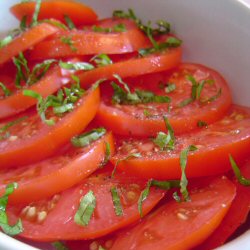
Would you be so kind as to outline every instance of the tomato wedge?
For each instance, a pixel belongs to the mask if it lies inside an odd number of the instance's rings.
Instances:
[[[166,249],[171,250],[175,250],[190,249],[206,239],[216,228],[226,214],[235,195],[235,187],[230,181],[225,178],[218,178],[205,185],[203,185],[201,189],[197,188],[191,191],[191,201],[179,203],[175,201],[170,201],[149,215],[140,223],[133,228],[122,233],[115,241],[111,249],[114,250],[118,249],[123,250],[123,249],[130,250],[134,249],[139,250],[147,250],[151,249],[158,250]]]
[[[145,188],[146,182],[123,174],[117,175],[113,178],[109,177],[111,172],[104,171],[98,174],[97,173],[86,179],[83,183],[60,194],[55,196],[49,200],[33,203],[29,206],[18,205],[14,206],[9,206],[8,211],[10,222],[21,216],[24,229],[20,236],[34,240],[49,241],[60,239],[90,239],[102,236],[127,225],[139,220],[140,218],[137,205],[141,191]],[[92,217],[87,226],[80,226],[74,222],[74,216],[78,209],[80,199],[87,194],[91,189],[96,199],[96,206]],[[143,210],[144,214],[148,213],[158,202],[163,196],[165,191],[159,190],[152,188],[148,197],[143,203]],[[123,209],[123,216],[117,216],[115,212],[111,191],[112,186],[117,188]],[[35,215],[30,217],[29,212],[30,206],[35,207],[36,211]],[[46,212],[46,218],[39,222],[39,213]],[[49,209],[52,203],[53,208]]]
[[[79,2],[70,0],[46,0],[41,2],[41,6],[38,17],[38,20],[48,19],[49,18],[53,18],[65,23],[65,15],[69,17],[76,25],[85,24],[89,24],[95,22],[97,18],[97,16],[93,9]],[[30,23],[32,19],[35,9],[35,2],[23,2],[15,5],[11,7],[10,11],[17,19],[21,20],[25,16],[27,16],[27,22]]]
[[[99,88],[90,88],[76,104],[74,110],[58,120],[54,126],[49,126],[43,123],[37,114],[24,114],[24,116],[29,116],[25,120],[16,124],[8,129],[8,133],[12,136],[0,139],[0,162],[1,168],[17,166],[28,164],[41,160],[53,154],[64,144],[70,140],[70,138],[82,131],[94,117],[98,108],[100,101],[100,92]]]
[[[250,187],[241,185],[235,179],[236,189],[236,196],[232,203],[232,204],[227,214],[219,226],[209,238],[194,250],[207,250],[214,249],[224,244],[229,237],[234,233],[236,229],[240,226],[246,221],[248,214],[250,210]],[[250,160],[241,168],[242,175],[246,178],[250,178]]]
[[[230,91],[224,79],[215,71],[204,66],[195,64],[183,64],[170,74],[168,71],[125,80],[133,91],[135,89],[150,91],[161,96],[168,96],[172,99],[170,103],[150,103],[133,105],[123,104],[112,104],[112,90],[107,93],[103,96],[101,104],[97,114],[98,121],[106,127],[110,129],[115,133],[121,135],[131,135],[143,137],[154,136],[160,131],[166,131],[163,115],[167,116],[176,134],[187,132],[197,128],[198,121],[204,121],[208,124],[212,123],[223,117],[225,113],[231,105],[231,96]],[[199,86],[205,81],[207,82],[201,91],[200,98],[185,105],[184,102],[190,100],[193,87],[190,80],[187,79],[191,74]],[[121,77],[133,76],[134,73],[126,74],[125,71],[137,71],[134,67],[130,65],[125,70],[123,66],[118,73]],[[165,89],[168,83],[175,84],[175,89],[170,93],[166,93]],[[146,72],[144,65],[138,62],[138,67],[140,67],[144,74],[150,72]],[[86,72],[86,78],[95,72]],[[153,64],[158,61],[158,58],[156,57],[152,60]],[[106,77],[98,72],[100,77]],[[82,77],[83,82],[87,81]],[[146,110],[148,115],[144,115]],[[140,71],[135,73],[139,75]],[[151,72],[154,72],[152,67]],[[212,101],[205,101],[210,99]],[[165,69],[171,69],[171,67]]]
[[[104,53],[107,54],[114,54],[127,53],[139,50],[141,48],[150,46],[150,43],[147,37],[138,29],[133,29],[125,32],[111,33],[102,33],[90,31],[77,30],[69,31],[62,31],[49,39],[42,42],[38,44],[31,50],[30,55],[30,60],[38,60],[50,58],[55,58],[72,56],[83,55],[91,55]]]
[[[71,79],[70,76],[72,73],[64,69],[62,69],[58,66],[54,64],[54,67],[49,70],[45,76],[40,79],[37,83],[25,88],[36,92],[40,94],[45,97],[55,92],[64,85],[70,82]],[[14,88],[11,95],[7,97],[0,99],[0,119],[5,118],[18,113],[27,109],[32,106],[36,104],[36,99],[28,97],[23,95],[23,89],[18,89]]]
[[[76,148],[70,145],[67,145],[66,150],[64,150],[55,156],[38,163],[19,168],[0,171],[0,194],[4,194],[5,186],[9,183],[15,182],[18,183],[18,187],[9,198],[9,204],[18,203],[26,203],[43,199],[63,191],[79,182],[97,170],[101,165],[105,158],[106,143],[109,143],[110,147],[110,155],[112,155],[114,151],[114,146],[112,134],[108,133],[98,140],[83,148]]]
[[[81,73],[78,75],[81,81],[83,87],[88,86],[93,83],[99,79],[114,79],[114,74],[116,74],[123,78],[129,77],[133,77],[138,75],[142,75],[154,72],[158,72],[171,69],[175,67],[180,63],[182,54],[182,50],[179,46],[179,48],[170,49],[163,53],[159,54],[155,54],[140,58],[136,57],[129,58],[128,60],[122,60],[114,64],[111,64],[104,67],[100,67],[92,70],[88,72]]]
[[[24,32],[13,40],[12,42],[1,48],[0,49],[0,65],[5,63],[10,60],[21,52],[22,52],[28,49],[36,44],[40,42],[49,36],[59,31],[60,30],[56,27],[52,25],[46,23],[42,23],[35,26]]]
[[[232,168],[228,158],[231,153],[236,161],[241,161],[249,155],[250,139],[250,109],[238,106],[233,106],[229,112],[222,120],[210,125],[206,128],[204,127],[194,132],[176,137],[175,148],[172,150],[162,150],[150,139],[122,139],[117,142],[118,153],[112,159],[112,163],[115,164],[120,161],[117,168],[128,173],[146,178],[163,179],[178,179],[181,177],[180,156],[181,151],[191,145],[195,145],[197,150],[189,153],[186,174],[189,177],[193,177],[206,176],[224,173]],[[135,158],[131,157],[126,160],[121,160],[132,154],[140,153],[141,157]]]

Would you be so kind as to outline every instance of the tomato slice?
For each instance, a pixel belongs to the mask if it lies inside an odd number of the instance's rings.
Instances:
[[[185,149],[190,145],[196,145],[197,150],[189,153],[186,173],[188,177],[194,177],[214,175],[223,173],[231,169],[228,155],[232,154],[236,161],[240,161],[249,155],[250,139],[250,109],[238,106],[233,106],[229,113],[221,120],[217,122],[192,133],[181,135],[175,138],[175,148],[172,150],[162,150],[150,139],[122,139],[117,142],[117,146],[118,150],[116,155],[112,159],[113,165],[118,161],[122,160],[117,167],[119,169],[128,173],[146,178],[165,179],[179,179],[181,175],[180,159],[180,152]],[[142,157],[136,158],[131,158],[123,160],[132,153],[140,153]]]
[[[57,91],[61,87],[66,84],[70,82],[71,79],[70,76],[72,72],[62,69],[58,65],[54,65],[46,74],[45,76],[40,79],[37,83],[25,88],[36,92],[40,94],[45,97]],[[0,115],[0,119],[5,118],[18,113],[27,109],[32,106],[36,104],[36,99],[28,97],[23,95],[23,89],[17,89],[12,86],[12,93],[10,96],[3,98],[0,97],[0,108],[1,112]]]
[[[65,23],[64,15],[68,16],[76,25],[85,24],[89,24],[95,22],[97,18],[97,14],[95,13],[93,9],[80,2],[69,0],[46,0],[41,2],[41,6],[38,17],[38,20],[48,19],[49,18],[53,18]],[[23,2],[15,5],[11,7],[10,11],[17,19],[21,20],[25,16],[27,16],[27,22],[30,23],[32,19],[35,9],[35,2]]]
[[[236,189],[236,196],[232,203],[232,204],[226,216],[222,221],[220,225],[208,239],[203,243],[194,250],[205,250],[214,249],[224,244],[229,237],[234,233],[237,228],[243,224],[246,220],[250,210],[250,187],[241,185],[235,179]],[[241,168],[242,175],[246,178],[250,178],[250,160]]]
[[[127,53],[139,50],[141,48],[149,47],[150,43],[147,37],[138,29],[133,29],[125,32],[111,33],[104,33],[89,31],[78,30],[68,31],[62,31],[49,39],[42,42],[38,44],[31,50],[30,55],[30,60],[39,60],[49,58],[57,58],[70,56],[83,55],[91,55],[104,53],[107,54],[114,54]],[[65,40],[69,41],[71,42],[65,42]]]
[[[8,211],[10,222],[21,216],[24,229],[20,236],[34,240],[49,241],[60,239],[90,239],[102,236],[127,225],[139,220],[140,218],[137,205],[141,191],[145,188],[146,182],[137,178],[130,177],[123,174],[117,175],[113,178],[110,177],[110,172],[105,171],[98,174],[97,173],[86,179],[83,183],[60,194],[55,196],[49,200],[38,202],[29,205],[36,208],[36,215],[29,217],[29,207],[21,205],[9,206]],[[86,226],[79,226],[74,221],[74,216],[78,209],[80,199],[87,194],[91,190],[96,198],[96,207],[88,225]],[[148,213],[158,202],[163,196],[165,192],[161,190],[152,188],[148,197],[143,203],[143,210],[144,214]],[[123,210],[123,216],[116,216],[111,193],[111,187],[117,187]],[[39,215],[42,211],[46,211],[46,217],[43,221],[39,221]],[[49,209],[51,205],[53,208]]]
[[[191,190],[191,201],[178,203],[179,202],[171,201],[164,205],[151,214],[144,218],[144,220],[133,228],[122,233],[115,241],[111,249],[124,249],[128,250],[131,249],[142,250],[153,249],[158,250],[166,249],[173,250],[190,249],[206,239],[216,228],[226,214],[235,196],[235,187],[230,181],[225,178],[218,178],[205,185],[203,185],[201,189],[197,188]]]
[[[49,126],[42,122],[40,117],[36,114],[24,114],[24,116],[28,116],[27,119],[12,126],[8,130],[11,136],[0,139],[0,162],[1,168],[17,166],[28,164],[41,160],[53,154],[64,144],[70,140],[70,138],[82,131],[94,117],[98,108],[100,101],[100,92],[99,88],[94,89],[90,88],[76,104],[74,110],[61,118],[53,117],[58,120],[54,126]]]
[[[112,90],[103,95],[101,104],[97,114],[98,121],[106,127],[110,129],[115,133],[121,135],[131,135],[145,137],[155,135],[160,131],[166,131],[163,115],[167,116],[176,134],[187,132],[197,128],[198,121],[204,121],[208,124],[212,123],[222,118],[230,106],[231,102],[231,96],[230,91],[224,79],[215,71],[204,66],[195,64],[182,64],[179,68],[175,70],[170,74],[168,71],[144,76],[125,80],[131,87],[132,90],[136,88],[142,90],[150,91],[161,96],[169,96],[171,99],[171,103],[150,103],[134,105],[112,104]],[[188,75],[193,75],[197,82],[208,81],[213,81],[212,84],[205,84],[201,92],[200,99],[194,101],[182,107],[179,105],[186,100],[190,99],[193,88],[190,81],[186,79]],[[168,83],[175,84],[176,89],[170,93],[166,94],[164,84],[167,85]],[[204,101],[208,98],[217,96],[220,90],[222,94],[212,101]],[[134,67],[128,65],[127,69],[121,68],[121,70],[134,71]],[[123,72],[119,73],[122,77],[127,76],[133,76],[131,72],[129,75]],[[93,72],[86,72],[86,76],[95,73]],[[155,57],[154,65],[159,59]],[[137,64],[143,69],[143,64]],[[149,115],[144,115],[146,110]],[[101,73],[97,75],[104,77]],[[145,70],[143,73],[150,73]],[[138,76],[141,73],[136,72]]]
[[[179,46],[179,48],[170,49],[160,54],[155,54],[147,56],[140,58],[129,55],[128,54],[129,59],[125,60],[120,60],[116,63],[112,64],[102,67],[96,68],[88,72],[81,73],[78,75],[81,80],[83,87],[88,86],[93,83],[100,79],[114,79],[114,74],[116,74],[123,78],[130,77],[139,76],[137,75],[142,75],[154,72],[158,72],[171,69],[175,67],[180,63],[182,54],[182,50]]]
[[[114,151],[113,135],[110,132],[98,140],[83,148],[76,148],[70,145],[66,146],[67,150],[63,150],[63,152],[41,162],[22,167],[0,171],[0,194],[4,194],[5,186],[9,183],[18,182],[18,187],[9,198],[9,203],[26,203],[43,199],[58,193],[72,186],[88,176],[100,167],[105,158],[106,143],[109,143],[110,147],[110,155],[112,155]]]
[[[3,64],[19,54],[19,53],[24,51],[28,49],[36,44],[40,42],[49,36],[55,33],[60,30],[58,28],[52,25],[46,23],[42,23],[35,26],[24,32],[13,40],[12,42],[1,48],[0,49],[0,65]]]

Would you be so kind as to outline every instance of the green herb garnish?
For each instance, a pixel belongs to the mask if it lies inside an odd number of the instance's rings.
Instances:
[[[14,57],[13,59],[13,63],[14,63],[17,69],[17,72],[15,82],[15,86],[18,88],[22,87],[21,86],[21,82],[22,80],[26,82],[29,74],[30,74],[30,70],[28,66],[28,63],[22,52],[20,52],[18,57]],[[23,71],[24,69],[24,73]]]
[[[64,245],[61,241],[58,241],[51,243],[53,247],[57,250],[69,250],[69,248]]]
[[[180,156],[180,164],[182,173],[181,177],[180,186],[180,191],[185,202],[190,200],[189,195],[187,188],[188,182],[185,172],[187,164],[188,156],[189,152],[196,151],[197,149],[197,147],[193,145],[191,145],[181,151]]]
[[[200,120],[197,122],[197,126],[200,128],[204,127],[207,128],[208,126],[208,124],[204,121]]]
[[[1,198],[0,196],[0,226],[3,231],[4,232],[9,235],[12,236],[14,236],[19,234],[23,231],[22,222],[20,218],[15,225],[9,225],[7,216],[6,209],[8,202],[9,195],[11,195],[17,187],[18,186],[17,183],[11,183],[6,186],[5,193]]]
[[[0,88],[2,88],[3,92],[5,97],[7,97],[11,95],[11,91],[1,82],[0,83]]]
[[[105,142],[105,155],[104,159],[101,164],[100,166],[101,168],[105,166],[108,162],[110,159],[111,155],[111,151],[110,144],[107,142]]]
[[[64,62],[60,61],[59,64],[60,67],[64,69],[71,70],[90,70],[94,69],[94,66],[91,64],[84,62],[78,62],[74,63],[68,62]]]
[[[94,129],[89,132],[83,134],[79,136],[74,137],[71,139],[71,143],[76,147],[84,147],[88,145],[94,141],[98,140],[100,138],[107,133],[105,128],[96,128],[98,129]]]
[[[98,55],[97,55],[90,59],[90,61],[94,61],[98,67],[106,66],[114,63],[112,61],[110,58],[107,54],[100,54]]]
[[[111,175],[112,179],[114,177],[117,167],[121,162],[126,161],[132,158],[140,158],[141,156],[141,154],[139,153],[132,153],[123,158],[118,160],[115,164],[114,168]]]
[[[42,0],[36,0],[35,10],[32,18],[32,21],[30,26],[32,27],[38,24],[38,16],[40,11]]]
[[[174,91],[175,89],[176,91],[176,85],[173,83],[169,83],[165,88],[165,92],[168,93],[170,93]]]
[[[117,187],[112,187],[110,191],[111,191],[112,198],[114,206],[115,212],[117,216],[121,216],[123,215],[123,211],[120,199],[118,192]]]
[[[162,150],[173,150],[175,145],[175,140],[174,131],[170,123],[169,122],[168,118],[165,116],[163,116],[166,127],[168,131],[168,134],[167,134],[163,132],[159,132],[157,135],[157,137],[152,141]]]
[[[243,176],[242,175],[240,169],[237,165],[232,156],[230,155],[229,154],[229,158],[231,165],[231,166],[236,177],[239,183],[245,186],[250,186],[250,179],[247,179]]]
[[[72,51],[75,52],[77,51],[77,49],[74,45],[74,40],[73,42],[72,37],[68,36],[62,36],[61,38],[61,42],[69,46]]]
[[[88,225],[94,211],[96,206],[96,198],[93,192],[94,191],[89,191],[86,195],[81,198],[80,204],[78,210],[75,215],[74,218],[74,222],[78,225],[82,226],[86,226]]]
[[[76,28],[73,22],[69,16],[65,15],[64,14],[64,19],[67,24],[67,26],[68,26],[70,30],[72,30]]]
[[[145,189],[142,191],[138,200],[138,210],[141,218],[142,217],[143,217],[142,205],[143,203],[147,198],[149,194],[151,185],[153,183],[150,181],[148,181]]]
[[[114,90],[114,93],[112,97],[112,103],[125,104],[133,105],[137,104],[154,102],[157,103],[167,103],[171,102],[171,99],[167,96],[163,96],[155,95],[153,92],[136,89],[134,93],[132,93],[129,87],[118,75],[114,75],[114,76],[124,88],[124,89],[114,82],[110,83]]]

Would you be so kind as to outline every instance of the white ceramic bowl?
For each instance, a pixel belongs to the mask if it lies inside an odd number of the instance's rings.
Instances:
[[[175,31],[184,42],[184,58],[185,60],[204,64],[214,68],[221,72],[227,80],[231,88],[233,94],[234,102],[243,105],[250,106],[250,82],[249,78],[250,60],[249,50],[250,40],[250,0],[153,0],[84,0],[85,3],[91,6],[96,10],[100,17],[109,17],[114,9],[122,9],[133,8],[137,14],[145,20],[153,20],[164,19],[169,21]],[[8,7],[17,2],[17,0],[0,0],[0,31],[4,32],[11,28],[13,28],[18,24],[15,20],[8,12]],[[31,247],[0,233],[0,250],[30,250],[35,248]],[[233,242],[222,247],[221,250],[250,250],[250,230],[244,234],[244,235]],[[39,245],[44,249],[52,249],[47,245]]]

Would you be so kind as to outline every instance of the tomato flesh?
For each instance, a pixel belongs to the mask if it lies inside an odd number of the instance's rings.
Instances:
[[[122,138],[117,142],[118,148],[117,154],[112,159],[113,165],[119,160],[123,159],[132,153],[140,153],[142,157],[134,158],[132,157],[126,161],[122,161],[118,164],[117,168],[128,173],[146,178],[165,179],[179,179],[181,176],[181,169],[179,159],[181,151],[191,145],[195,145],[197,150],[189,154],[186,170],[186,176],[191,177],[207,176],[224,173],[232,168],[231,167],[229,160],[229,153],[239,162],[249,155],[250,139],[250,109],[238,106],[234,106],[222,120],[210,125],[206,128],[204,127],[194,132],[176,137],[175,149],[171,150],[165,150],[161,151],[159,147],[153,143],[152,139],[126,139]]]
[[[176,134],[187,132],[197,128],[197,121],[204,121],[208,124],[212,123],[222,118],[225,113],[231,105],[231,95],[228,87],[224,79],[218,73],[213,70],[201,65],[191,64],[184,64],[171,73],[167,72],[163,72],[159,74],[147,75],[133,79],[128,79],[128,83],[131,88],[136,88],[142,90],[147,90],[159,95],[171,97],[171,103],[150,103],[133,105],[113,104],[111,100],[112,96],[110,94],[112,91],[102,97],[102,101],[97,116],[98,121],[115,133],[121,135],[131,135],[145,137],[155,135],[160,131],[166,131],[165,124],[163,120],[163,115],[167,116]],[[222,94],[215,100],[207,103],[203,103],[197,100],[183,107],[180,107],[181,102],[191,97],[192,87],[191,82],[185,78],[190,74],[199,82],[206,80],[214,80],[213,84],[205,84],[200,97],[201,101],[216,95],[220,89]],[[167,95],[163,86],[162,90],[160,86],[168,83],[175,84],[177,89]],[[145,116],[145,110],[150,114]],[[86,72],[86,75],[91,74],[91,72]]]
[[[55,33],[60,30],[58,28],[52,25],[46,23],[42,23],[35,26],[24,32],[19,36],[15,38],[12,42],[1,48],[0,49],[0,65],[5,63],[12,59],[13,57],[18,55],[21,52],[25,51],[36,44],[40,42],[49,36]]]
[[[72,137],[85,129],[89,123],[94,117],[98,108],[100,100],[100,92],[99,88],[88,90],[79,101],[75,105],[75,109],[61,118],[57,117],[52,117],[57,120],[55,125],[49,126],[42,122],[40,116],[37,114],[32,113],[22,114],[27,117],[25,120],[9,128],[8,132],[11,136],[0,140],[0,162],[1,168],[19,166],[32,163],[43,159],[53,154]],[[6,124],[1,124],[1,127]]]
[[[96,21],[97,17],[96,13],[89,7],[83,4],[76,1],[68,0],[45,0],[47,1],[42,1],[41,6],[38,17],[38,20],[48,19],[49,18],[53,18],[65,23],[65,15],[69,16],[73,22],[77,25],[86,24],[92,23]],[[13,15],[20,20],[22,20],[23,16],[27,16],[27,22],[30,23],[32,19],[35,8],[35,2],[23,2],[12,6],[10,10]]]
[[[143,249],[143,250],[152,249],[159,250],[166,249],[173,250],[190,249],[197,245],[205,239],[216,229],[227,212],[235,195],[235,187],[230,181],[225,178],[218,178],[205,185],[203,185],[201,189],[197,188],[191,190],[191,201],[179,203],[173,200],[167,203],[148,216],[141,222],[133,228],[123,232],[115,241],[111,249],[123,249],[130,250],[134,249],[138,250]]]
[[[130,224],[140,219],[140,215],[138,211],[137,203],[141,192],[146,186],[146,182],[136,178],[132,178],[123,174],[117,175],[113,178],[109,177],[111,172],[105,172],[97,173],[88,178],[81,184],[73,188],[69,189],[49,200],[33,203],[28,208],[31,206],[36,207],[37,214],[31,219],[27,210],[24,205],[9,206],[8,213],[10,221],[14,221],[21,215],[24,229],[20,236],[34,240],[51,241],[62,239],[90,239],[102,236],[120,228]],[[96,199],[96,207],[93,215],[88,225],[84,227],[77,225],[74,221],[74,216],[79,206],[79,200],[92,189]],[[159,190],[152,188],[148,197],[143,204],[143,213],[146,214],[155,206],[165,193],[165,191]],[[123,216],[118,216],[115,214],[113,202],[110,190],[113,186],[117,187],[123,208]],[[42,212],[46,210],[46,218],[40,223],[38,211]],[[52,209],[49,209],[53,202]]]
[[[64,150],[55,156],[52,157],[41,162],[23,167],[19,167],[14,169],[9,169],[0,171],[0,194],[4,194],[5,186],[9,183],[15,182],[18,184],[18,188],[14,192],[9,198],[9,203],[26,203],[43,199],[58,193],[70,187],[79,182],[91,174],[99,168],[105,157],[106,142],[110,144],[110,155],[112,155],[114,151],[114,144],[112,134],[108,133],[97,141],[84,148],[76,148],[70,145],[67,145]]]

